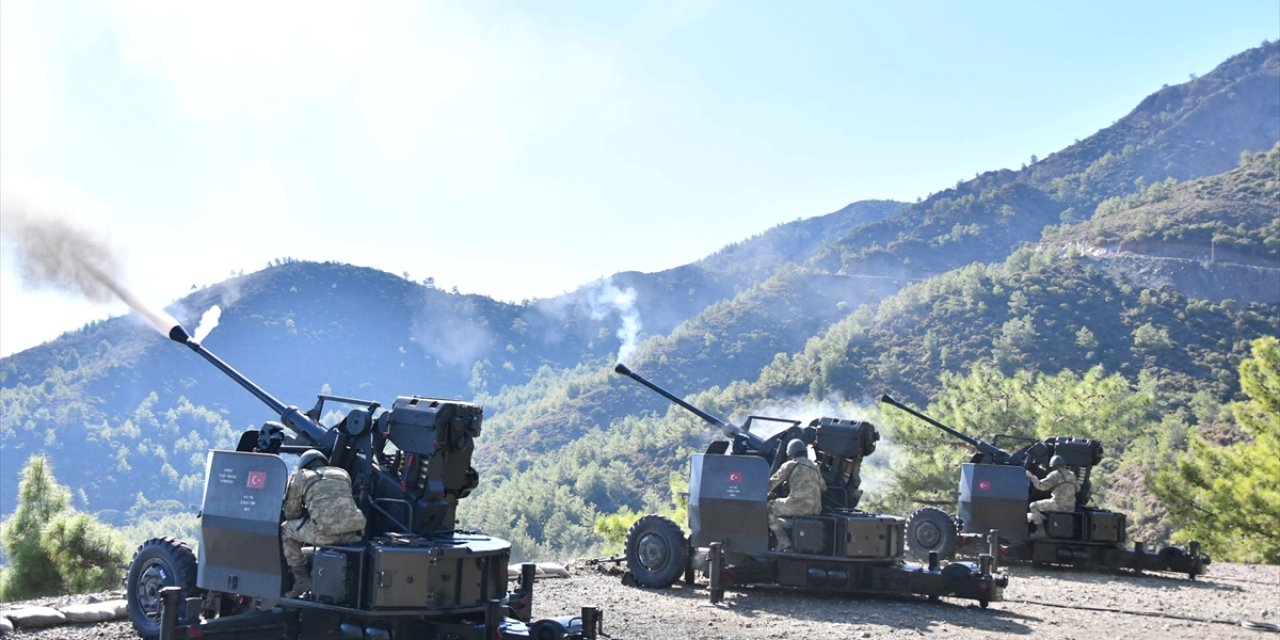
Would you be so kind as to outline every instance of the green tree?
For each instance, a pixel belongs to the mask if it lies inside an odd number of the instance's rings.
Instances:
[[[1082,375],[1066,370],[1052,376],[1023,370],[1011,376],[1004,376],[993,363],[975,363],[966,375],[946,373],[941,378],[943,390],[925,412],[938,421],[978,439],[993,443],[999,434],[1022,439],[998,444],[1011,451],[1030,441],[1061,435],[1092,438],[1106,443],[1109,459],[1094,472],[1093,480],[1096,488],[1105,489],[1109,482],[1109,471],[1134,441],[1150,435],[1159,423],[1152,417],[1153,391],[1147,384],[1134,387],[1119,374],[1106,375],[1101,367],[1094,367]],[[889,439],[896,447],[891,481],[881,506],[892,512],[908,512],[917,504],[954,505],[958,465],[973,455],[974,450],[963,442],[901,411],[886,410],[884,414]]]
[[[1225,447],[1215,446],[1197,434],[1190,434],[1190,451],[1159,472],[1155,482],[1156,493],[1167,503],[1171,519],[1181,528],[1174,534],[1177,540],[1200,540],[1209,552],[1227,560],[1280,564],[1280,339],[1265,337],[1252,342],[1252,356],[1240,365],[1240,388],[1248,400],[1231,404],[1234,419],[1251,439]]]
[[[0,602],[58,593],[61,586],[61,576],[41,541],[41,533],[45,525],[68,508],[69,493],[65,487],[58,485],[43,456],[32,456],[24,467],[19,487],[19,503],[14,513],[3,525],[0,538],[10,562],[0,582]]]
[[[610,555],[619,554],[623,552],[627,535],[631,527],[646,514],[642,511],[635,511],[625,506],[616,513],[598,515],[594,524],[594,530],[601,540],[603,553]],[[671,519],[682,527],[687,520],[688,508],[688,480],[677,472],[670,477],[669,488],[671,495],[671,507],[660,514]]]
[[[64,512],[55,516],[42,531],[41,544],[61,576],[61,591],[71,593],[81,593],[118,588],[120,583],[120,566],[127,556],[124,542],[118,533],[89,514],[73,512]]]
[[[11,563],[0,577],[0,602],[73,592],[81,592],[117,587],[120,578],[119,567],[126,557],[124,545],[118,533],[91,516],[69,509],[69,490],[57,482],[45,458],[37,455],[31,457],[22,472],[17,510],[0,529],[0,542]]]

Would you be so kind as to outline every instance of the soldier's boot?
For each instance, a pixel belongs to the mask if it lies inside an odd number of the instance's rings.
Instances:
[[[774,533],[775,541],[776,539],[775,551],[780,552],[787,552],[791,550],[792,546],[791,538],[783,526],[780,525],[770,530]]]
[[[1040,539],[1046,537],[1044,530],[1045,526],[1045,523],[1035,518],[1033,514],[1029,514],[1028,519],[1028,539]]]
[[[294,582],[293,587],[284,596],[288,598],[299,598],[312,590],[312,583],[308,567],[305,565],[297,567],[290,567]]]

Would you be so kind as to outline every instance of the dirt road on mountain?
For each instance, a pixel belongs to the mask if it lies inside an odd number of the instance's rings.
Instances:
[[[865,599],[826,597],[761,587],[728,593],[720,605],[709,605],[705,585],[651,591],[622,585],[618,576],[575,565],[571,578],[540,581],[535,592],[535,614],[544,617],[576,612],[585,603],[603,608],[605,631],[615,638],[657,640],[807,638],[878,639],[923,637],[938,638],[1034,638],[1041,640],[1148,638],[1173,639],[1240,638],[1260,640],[1280,638],[1280,634],[1246,628],[1242,621],[1280,624],[1280,567],[1214,563],[1196,582],[1178,576],[1089,574],[1018,566],[1009,568],[1011,579],[1003,600],[983,610],[966,601],[945,599],[937,603],[908,599]],[[80,640],[134,637],[127,621],[14,632],[6,638]]]

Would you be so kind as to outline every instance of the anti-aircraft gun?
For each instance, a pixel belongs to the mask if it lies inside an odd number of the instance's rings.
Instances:
[[[913,512],[906,521],[906,543],[908,554],[917,558],[935,555],[947,559],[968,551],[991,530],[999,530],[1003,559],[1041,564],[1062,565],[1084,568],[1146,570],[1185,573],[1191,578],[1203,573],[1210,560],[1193,540],[1186,547],[1166,546],[1153,553],[1140,540],[1126,547],[1126,516],[1122,513],[1090,507],[1092,468],[1103,460],[1103,445],[1090,439],[1059,436],[1029,442],[1012,452],[959,432],[883,394],[881,403],[892,405],[970,445],[975,451],[970,461],[961,465],[958,489],[958,514],[956,519],[935,507],[924,507]],[[1079,480],[1073,511],[1046,511],[1044,523],[1028,524],[1029,503],[1049,496],[1029,483],[1026,470],[1043,479],[1049,472],[1049,461],[1058,455]],[[1009,436],[996,436],[996,443]]]
[[[509,542],[477,532],[456,529],[455,506],[478,485],[478,473],[469,465],[484,413],[480,406],[464,402],[416,396],[398,397],[387,411],[376,402],[323,394],[309,411],[285,405],[192,339],[180,325],[173,327],[168,337],[189,347],[267,405],[280,419],[244,433],[234,451],[214,450],[208,453],[197,557],[188,545],[169,537],[149,539],[138,548],[125,579],[129,614],[135,629],[146,639],[217,638],[396,640],[400,639],[597,638],[600,611],[584,606],[581,617],[531,620],[535,565],[522,565],[518,589],[508,592]],[[280,537],[281,509],[291,469],[281,454],[300,454],[311,448],[326,454],[330,465],[344,468],[352,478],[353,497],[368,521],[360,542],[310,547],[311,597],[287,598]],[[343,418],[327,428],[320,423],[326,403],[352,407]]]
[[[628,530],[625,554],[629,579],[642,587],[669,588],[681,575],[692,585],[697,571],[709,578],[709,594],[713,604],[722,598],[725,588],[737,585],[766,584],[826,592],[877,595],[922,595],[934,599],[945,596],[976,600],[983,606],[1000,599],[1008,577],[996,572],[991,555],[983,555],[978,563],[964,562],[941,563],[935,555],[926,566],[903,562],[903,518],[866,513],[855,509],[861,496],[859,470],[863,458],[873,452],[879,436],[872,423],[824,417],[801,426],[802,421],[751,415],[740,427],[714,417],[619,364],[614,371],[630,377],[719,429],[729,439],[712,441],[705,453],[693,455],[690,468],[687,539],[679,525],[662,515],[645,515]],[[778,552],[771,547],[768,526],[769,477],[784,463],[787,442],[798,438],[811,447],[826,485],[820,514],[781,518],[795,543],[793,549]],[[753,424],[766,422],[783,429],[764,439],[751,431]]]

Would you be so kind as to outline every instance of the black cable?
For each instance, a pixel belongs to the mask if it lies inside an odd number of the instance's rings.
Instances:
[[[1071,605],[1019,599],[1004,599],[1003,602],[1025,604],[1055,608],[1070,609],[1113,613],[1205,623],[1221,624],[1233,626],[1238,626],[1249,629],[1276,633],[1280,633],[1280,626],[1271,623],[1241,620],[1237,621],[1218,618],[1207,618],[1177,614],[1149,611],[1080,605]]]

